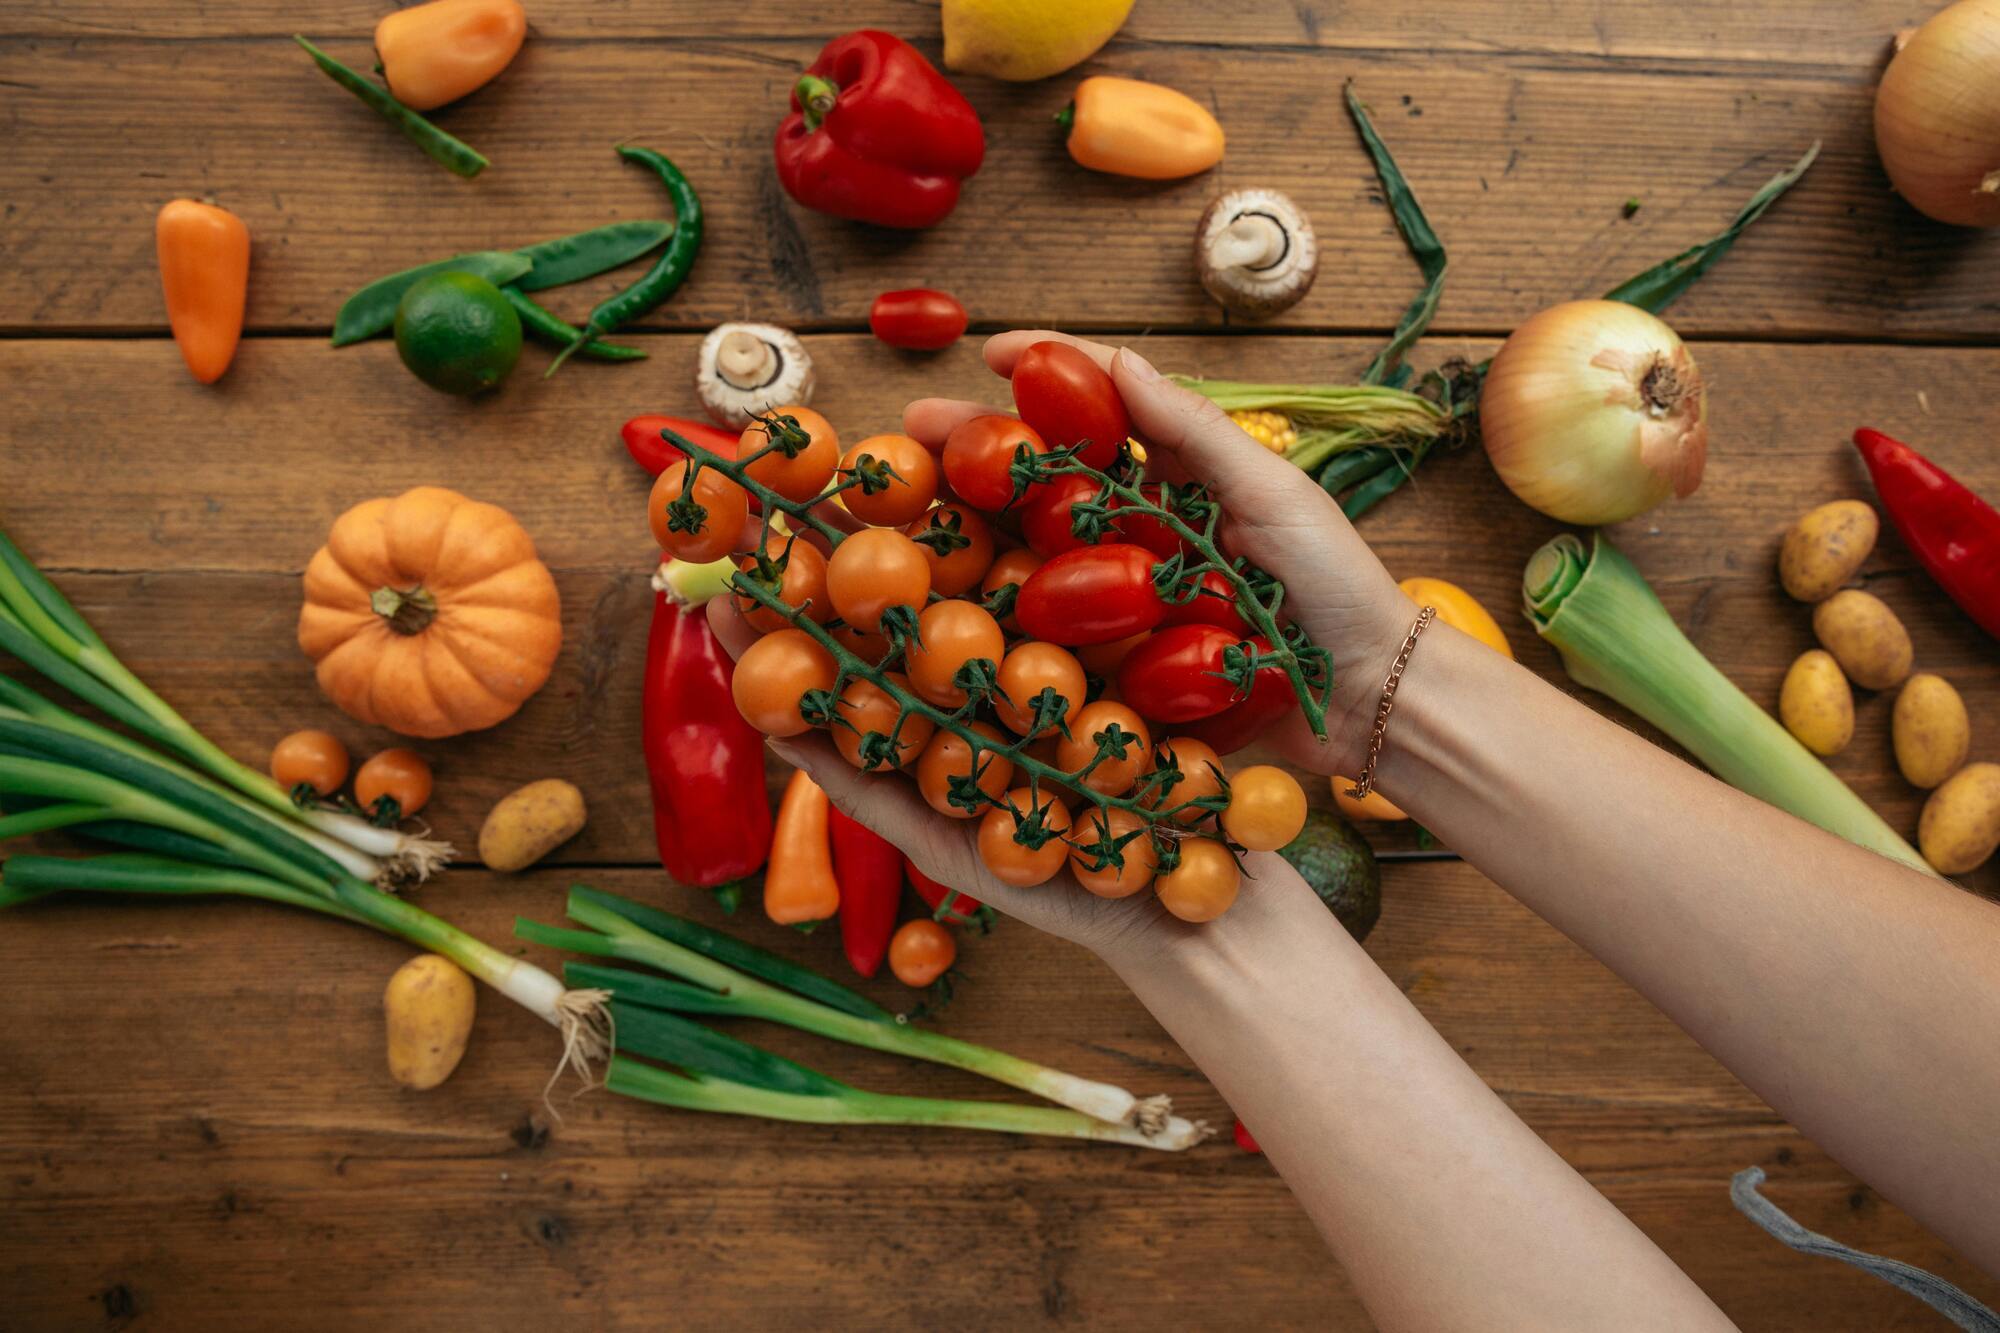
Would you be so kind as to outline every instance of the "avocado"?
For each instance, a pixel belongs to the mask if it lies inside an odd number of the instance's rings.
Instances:
[[[1302,876],[1355,939],[1363,940],[1378,921],[1381,906],[1380,871],[1372,850],[1359,833],[1336,813],[1318,810],[1311,812],[1300,835],[1279,852]]]

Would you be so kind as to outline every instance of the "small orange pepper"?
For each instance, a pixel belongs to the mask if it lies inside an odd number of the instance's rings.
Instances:
[[[1332,794],[1337,808],[1344,817],[1355,821],[1397,822],[1409,819],[1407,814],[1388,800],[1378,791],[1372,790],[1367,797],[1358,799],[1348,795],[1348,790],[1356,784],[1352,779],[1336,776],[1331,779]]]
[[[764,887],[764,904],[767,916],[776,924],[789,925],[821,921],[835,916],[840,904],[830,845],[830,801],[824,792],[803,769],[792,774],[777,812]]]
[[[375,31],[375,45],[389,89],[403,105],[419,111],[431,110],[471,93],[501,73],[518,53],[526,34],[526,15],[518,0],[432,0],[428,3],[400,10],[383,18]]]
[[[1435,607],[1437,619],[1470,636],[1512,660],[1514,653],[1502,629],[1489,612],[1466,590],[1445,580],[1431,577],[1410,577],[1400,581],[1399,588],[1413,601],[1421,605],[1428,604]]]
[[[1080,83],[1070,107],[1057,119],[1069,127],[1067,146],[1074,160],[1088,169],[1144,179],[1163,180],[1182,178],[1208,170],[1221,159],[1224,149],[1224,131],[1210,112],[1185,94],[1158,84],[1110,76],[1093,76]]]
[[[201,384],[213,383],[227,371],[241,336],[246,300],[251,238],[243,221],[225,209],[189,199],[174,199],[162,208],[156,220],[156,245],[165,301],[173,336],[190,371]]]

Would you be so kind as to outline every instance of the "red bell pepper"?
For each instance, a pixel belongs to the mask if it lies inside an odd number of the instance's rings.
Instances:
[[[630,456],[651,475],[656,476],[685,456],[662,437],[662,430],[669,430],[727,458],[735,458],[740,436],[706,422],[663,415],[650,414],[633,417],[621,427],[621,435]]]
[[[914,47],[886,32],[862,29],[830,41],[792,90],[790,114],[781,122],[774,141],[778,177],[788,194],[802,205],[840,217],[896,228],[926,228],[943,220],[957,204],[962,180],[975,174],[983,160],[985,141],[979,118],[968,102]]]
[[[873,978],[881,966],[893,934],[902,892],[902,857],[896,846],[835,808],[830,813],[830,836],[834,873],[839,891],[839,922],[844,953],[851,965],[861,977]]]
[[[1901,537],[1938,584],[1988,633],[2000,639],[2000,513],[1940,468],[1908,446],[1880,432],[1863,427],[1853,437],[1867,465],[1884,506]]]
[[[960,926],[977,925],[985,929],[987,909],[977,900],[961,892],[950,889],[924,875],[906,855],[902,862],[904,871],[919,897],[932,909],[934,919]]]
[[[657,592],[647,654],[642,700],[643,745],[652,789],[657,846],[662,864],[674,879],[690,886],[714,889],[732,911],[741,888],[735,883],[764,865],[772,842],[772,818],[765,782],[763,738],[741,718],[731,695],[732,662],[711,631],[706,614],[699,606],[682,606],[663,591]]]

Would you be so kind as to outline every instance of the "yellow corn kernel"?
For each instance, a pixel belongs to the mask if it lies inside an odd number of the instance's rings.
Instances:
[[[1228,414],[1242,430],[1266,449],[1281,455],[1297,444],[1297,433],[1289,418],[1278,412],[1265,410],[1239,410]]]

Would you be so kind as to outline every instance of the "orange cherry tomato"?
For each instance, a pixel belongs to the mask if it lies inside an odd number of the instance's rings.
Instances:
[[[947,598],[959,596],[978,584],[994,560],[994,544],[990,529],[983,518],[969,507],[961,504],[939,504],[903,530],[914,539],[935,528],[957,537],[931,538],[918,543],[930,564],[933,590]],[[950,546],[949,550],[939,552],[938,545]]]
[[[978,829],[978,847],[981,859],[991,873],[1003,882],[1016,887],[1032,887],[1046,882],[1061,870],[1072,847],[1062,837],[1071,827],[1071,814],[1059,800],[1045,794],[1038,804],[1030,788],[1023,787],[1012,790],[1006,798],[1014,809],[1004,806],[987,810]],[[1040,814],[1043,828],[1052,835],[1038,847],[1031,848],[1016,839],[1019,823],[1013,809],[1030,819]]]
[[[839,438],[826,418],[806,406],[782,406],[746,427],[739,438],[737,458],[747,458],[770,443],[772,429],[781,431],[783,440],[797,452],[788,457],[784,449],[775,449],[745,466],[744,475],[793,502],[806,502],[818,496],[828,485],[840,456]]]
[[[1217,775],[1227,773],[1212,746],[1190,738],[1164,738],[1154,745],[1154,769],[1178,768],[1181,776],[1169,787],[1157,785],[1151,789],[1146,804],[1153,808],[1173,809],[1194,800],[1221,795],[1221,784]],[[1181,824],[1192,825],[1210,818],[1211,812],[1199,807],[1190,806],[1172,817]]]
[[[967,503],[987,512],[998,512],[1014,499],[1015,483],[1010,471],[1017,451],[1023,447],[1036,454],[1048,453],[1049,446],[1034,429],[1012,416],[988,415],[968,419],[949,434],[942,455],[943,473],[955,493]]]
[[[286,736],[274,748],[270,763],[271,777],[288,792],[307,785],[319,796],[327,796],[338,790],[346,779],[350,766],[349,756],[341,742],[329,733],[317,730],[302,730]]]
[[[754,728],[767,736],[790,737],[812,729],[799,708],[804,695],[815,690],[832,690],[838,672],[832,656],[802,629],[784,628],[768,634],[750,646],[736,663],[731,679],[732,696],[741,716]]]
[[[863,458],[871,460],[870,471],[886,468],[890,474],[886,487],[872,490],[867,485],[856,485],[841,493],[841,500],[850,513],[865,523],[883,526],[902,526],[924,515],[935,499],[940,477],[936,458],[920,442],[904,434],[886,434],[867,438],[850,447],[841,458],[840,469],[851,474],[861,467]]]
[[[1275,851],[1289,844],[1303,829],[1309,811],[1305,794],[1297,780],[1288,772],[1270,765],[1256,765],[1239,770],[1230,780],[1230,801],[1220,817],[1224,832],[1237,843],[1253,851]]]
[[[689,488],[687,475],[694,465],[687,463],[666,468],[654,482],[648,501],[648,517],[654,538],[663,550],[690,563],[709,563],[730,553],[742,537],[748,520],[748,492],[714,468],[701,468]],[[686,494],[705,512],[698,516],[692,529],[675,526],[679,519],[669,508]]]
[[[1099,737],[1112,737],[1114,728],[1123,745],[1123,755],[1110,754],[1092,768],[1084,783],[1104,795],[1120,796],[1131,790],[1138,778],[1152,767],[1151,736],[1146,724],[1133,709],[1114,701],[1100,700],[1084,705],[1070,720],[1070,735],[1059,739],[1055,765],[1071,774],[1092,763],[1099,753]]]
[[[1017,593],[1026,580],[1043,562],[1042,557],[1027,548],[1016,548],[1001,553],[994,558],[980,585],[983,597],[990,598],[1004,586],[1013,585]],[[1019,632],[1018,620],[1010,609],[1008,614],[1000,619],[1003,628],[1010,632]]]
[[[1077,649],[1077,656],[1090,675],[1108,679],[1115,676],[1125,657],[1150,637],[1152,631],[1145,631],[1127,638],[1107,643],[1084,646]]]
[[[953,805],[950,800],[953,779],[972,777],[975,757],[971,745],[956,733],[941,729],[936,731],[918,760],[916,775],[920,793],[931,808],[950,818],[967,819],[983,812]],[[1014,763],[1005,754],[989,753],[979,756],[977,786],[987,797],[997,800],[1005,793],[1014,773]],[[1001,732],[985,722],[972,722],[968,728],[997,745],[1004,744]]]
[[[951,967],[956,958],[956,944],[950,932],[934,919],[924,917],[910,920],[898,928],[889,944],[888,959],[891,971],[899,982],[913,988],[923,988],[933,983]]]
[[[931,588],[930,567],[922,547],[898,530],[885,528],[869,528],[847,536],[835,549],[828,563],[828,591],[833,609],[846,623],[866,632],[879,632],[882,613],[895,606],[907,606],[915,613],[923,608]]]
[[[985,609],[974,602],[951,600],[931,604],[918,616],[919,642],[909,644],[906,653],[907,670],[915,691],[927,701],[942,708],[955,709],[966,703],[967,693],[952,683],[957,673],[969,660],[986,659],[997,668],[1005,656],[1005,638],[997,621]]]
[[[890,641],[882,634],[864,631],[843,624],[832,627],[829,632],[843,647],[871,665],[880,665],[889,654],[891,649]]]
[[[1071,872],[1084,888],[1099,897],[1116,899],[1130,896],[1153,882],[1158,860],[1157,850],[1149,833],[1124,841],[1119,850],[1123,865],[1099,865],[1100,854],[1095,845],[1107,835],[1116,843],[1136,831],[1149,828],[1148,822],[1133,812],[1117,808],[1103,809],[1092,806],[1069,833]]]
[[[1163,907],[1178,919],[1193,923],[1205,923],[1220,917],[1234,903],[1240,888],[1240,870],[1234,856],[1219,842],[1206,838],[1186,838],[1179,843],[1180,860],[1176,868],[1155,880],[1156,893]]]
[[[404,748],[393,748],[375,754],[361,765],[355,776],[355,794],[357,803],[365,810],[375,814],[385,798],[393,800],[402,818],[413,816],[427,805],[433,790],[433,775],[430,765],[414,751]]]
[[[1013,649],[1001,663],[997,678],[1000,692],[993,701],[1002,724],[1017,734],[1027,734],[1033,722],[1034,703],[1044,688],[1052,688],[1065,700],[1064,721],[1082,706],[1088,687],[1082,667],[1073,654],[1056,645],[1031,640]],[[1043,724],[1047,733],[1055,730],[1052,722]]]
[[[765,539],[764,552],[774,563],[783,558],[778,595],[788,607],[803,610],[811,620],[822,624],[834,614],[826,590],[826,556],[804,539],[792,539],[774,532]],[[775,610],[743,593],[736,593],[734,602],[747,623],[762,634],[788,627],[788,620]],[[754,574],[758,566],[755,555],[747,555],[737,562],[742,572]]]
[[[835,707],[836,720],[831,727],[837,749],[850,764],[865,771],[871,766],[861,750],[864,739],[872,733],[895,738],[894,764],[873,763],[872,768],[878,771],[889,767],[906,768],[915,763],[932,737],[934,725],[928,718],[915,714],[902,718],[899,730],[900,706],[893,697],[872,682],[856,678],[845,687]],[[902,688],[909,688],[909,680],[899,673],[889,673],[889,678]]]

